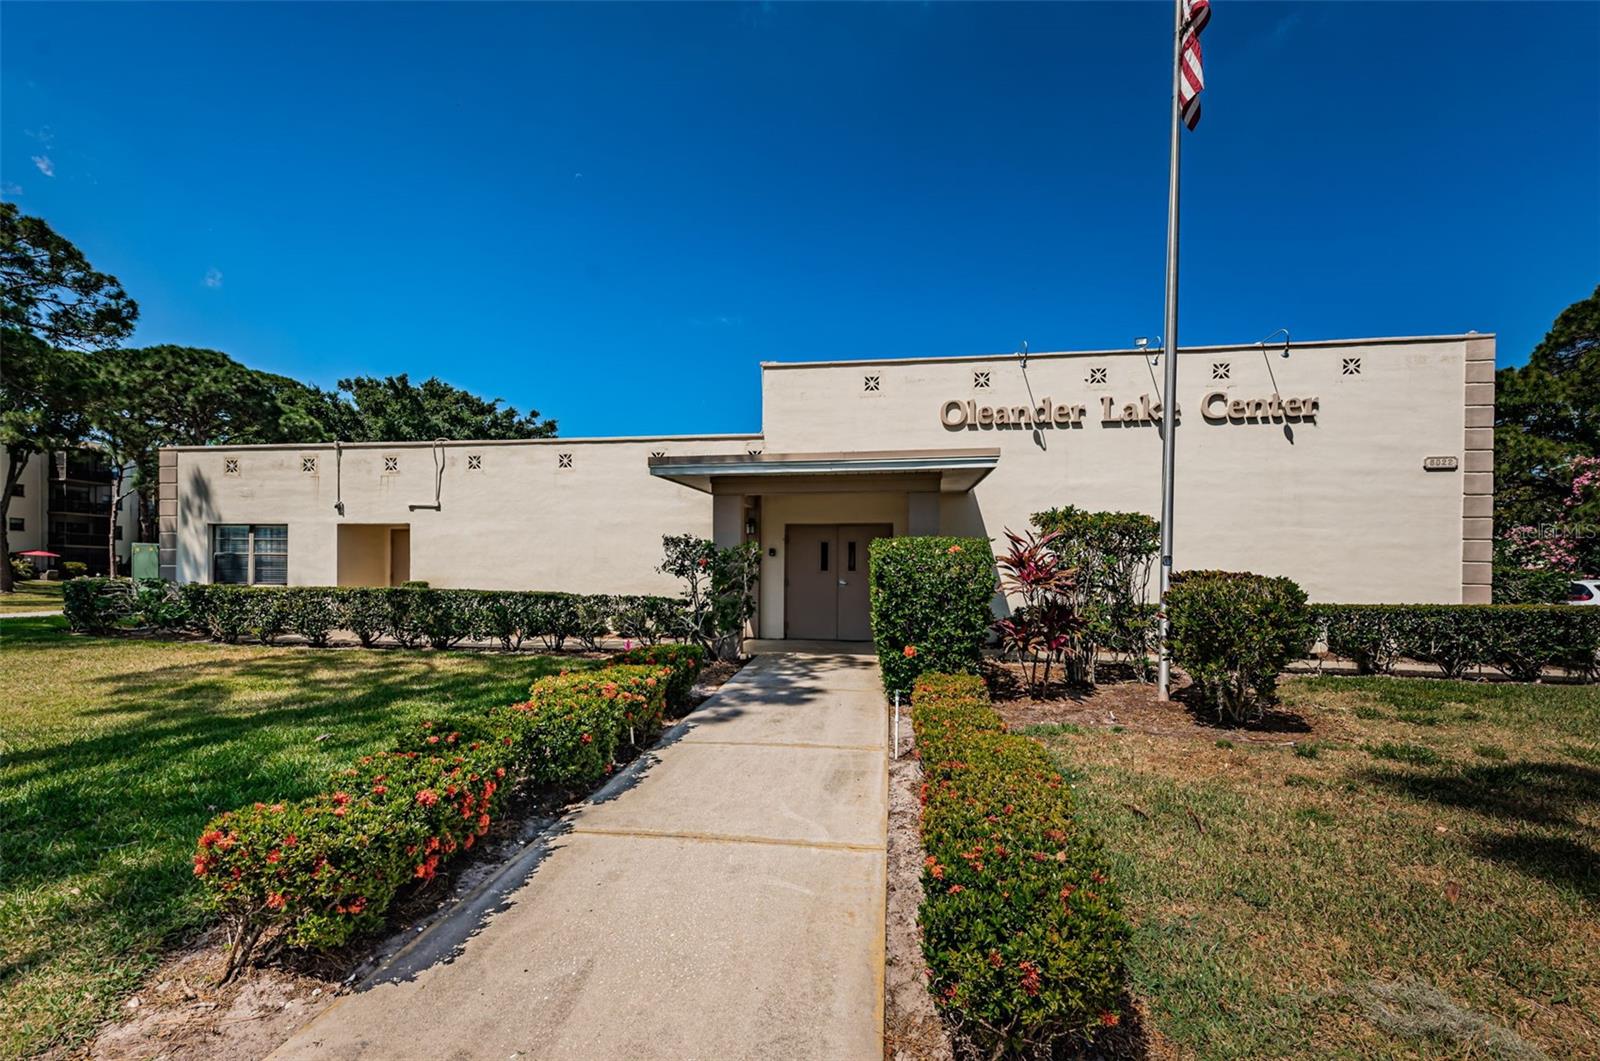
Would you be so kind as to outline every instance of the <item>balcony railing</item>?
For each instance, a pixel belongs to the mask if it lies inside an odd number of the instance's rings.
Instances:
[[[53,484],[48,498],[51,511],[102,515],[106,513],[111,501],[110,489],[78,488],[64,487],[59,484]]]
[[[51,534],[48,538],[49,546],[64,548],[82,548],[105,547],[107,540],[107,535],[103,531],[98,533],[71,533]]]
[[[67,462],[65,479],[69,481],[93,483],[109,483],[113,481],[112,471],[109,466],[79,462]],[[53,478],[56,473],[54,467],[49,470]]]

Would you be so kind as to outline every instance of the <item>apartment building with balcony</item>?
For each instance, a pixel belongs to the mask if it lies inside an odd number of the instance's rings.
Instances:
[[[100,450],[86,447],[32,456],[13,492],[7,514],[7,544],[11,555],[32,551],[57,553],[56,566],[71,561],[84,563],[91,573],[105,574],[108,567],[108,539],[115,544],[120,573],[128,570],[132,542],[138,539],[138,497],[132,494],[122,500],[113,532],[109,508],[115,487],[113,467]],[[9,454],[0,448],[0,457],[9,461]],[[131,469],[123,489],[131,487]]]

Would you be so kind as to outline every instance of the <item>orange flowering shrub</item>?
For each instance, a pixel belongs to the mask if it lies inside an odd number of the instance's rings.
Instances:
[[[423,731],[399,742],[393,751],[362,758],[339,777],[334,791],[296,803],[263,804],[223,814],[211,822],[198,841],[192,872],[204,879],[216,903],[241,934],[235,963],[246,958],[255,940],[266,928],[281,928],[286,945],[319,948],[339,946],[358,931],[379,924],[399,888],[415,880],[431,880],[443,860],[472,847],[497,816],[515,750],[503,741],[451,731]]]
[[[664,712],[670,667],[622,665],[547,677],[532,683],[529,699],[496,712],[493,717],[498,730],[511,735],[518,751],[517,772],[543,786],[572,787],[593,785],[611,772],[620,748],[636,750],[653,740]]]
[[[914,685],[912,718],[923,768],[921,831],[925,854],[920,922],[936,1005],[953,1017],[981,1056],[1054,1056],[1090,1041],[1099,1029],[1119,1023],[1128,927],[1105,873],[1098,842],[1073,816],[1070,789],[1047,752],[1033,740],[1006,733],[978,676],[923,674]]]
[[[363,758],[336,777],[331,791],[298,803],[262,803],[213,818],[199,838],[192,867],[235,932],[228,976],[247,961],[262,933],[275,930],[278,945],[323,949],[342,945],[359,931],[379,926],[399,890],[410,883],[431,881],[451,858],[471,849],[498,816],[505,792],[519,780],[566,790],[588,788],[612,773],[620,752],[632,753],[650,743],[659,730],[670,688],[699,657],[690,655],[672,663],[620,665],[550,677],[534,683],[527,701],[490,712],[480,723],[449,730],[430,722],[398,738],[390,751]]]
[[[649,664],[664,665],[673,669],[667,685],[666,696],[668,714],[676,717],[687,710],[692,689],[705,660],[705,650],[695,643],[661,643],[633,649],[617,655],[613,661],[620,664]]]

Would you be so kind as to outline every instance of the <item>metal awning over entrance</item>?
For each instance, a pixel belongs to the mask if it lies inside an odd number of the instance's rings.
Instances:
[[[649,473],[707,493],[776,493],[806,489],[808,485],[826,484],[829,489],[844,491],[906,489],[936,490],[946,494],[967,492],[996,467],[1001,452],[997,449],[932,449],[928,450],[680,455],[649,458]]]

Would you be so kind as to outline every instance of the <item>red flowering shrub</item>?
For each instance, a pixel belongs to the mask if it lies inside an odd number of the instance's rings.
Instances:
[[[529,700],[495,712],[496,725],[513,739],[518,752],[517,771],[540,785],[568,788],[594,785],[610,772],[620,747],[640,748],[654,738],[664,711],[668,667],[623,665],[544,678],[531,685]]]
[[[915,682],[912,717],[923,767],[921,830],[926,855],[923,877],[925,897],[918,916],[936,1004],[951,1015],[982,1056],[1053,1056],[1064,1047],[1081,1044],[1118,1020],[1128,928],[1105,874],[1096,839],[1073,818],[1071,792],[1047,752],[1031,739],[1007,734],[978,676],[924,674]]]
[[[658,733],[670,686],[684,668],[699,666],[697,654],[671,664],[620,665],[543,679],[533,685],[527,702],[496,710],[470,728],[447,729],[429,722],[398,738],[390,751],[363,758],[335,778],[331,792],[297,803],[260,804],[219,815],[199,838],[192,868],[236,932],[228,975],[244,964],[263,932],[276,928],[280,945],[323,949],[341,945],[359,931],[379,925],[400,888],[411,882],[431,880],[449,859],[471,848],[497,817],[504,792],[519,779],[564,789],[591,787],[613,771],[619,749],[626,744],[630,752],[649,743]]]
[[[624,663],[609,666],[597,671],[579,672],[556,679],[544,679],[556,688],[556,683],[570,695],[616,701],[621,711],[619,722],[619,739],[623,746],[634,750],[641,749],[653,741],[665,716],[669,690],[677,670],[665,664]],[[543,682],[534,684],[532,691],[536,696]]]
[[[612,661],[619,664],[658,664],[673,668],[666,687],[666,711],[673,716],[681,715],[687,710],[693,685],[704,663],[705,651],[701,646],[691,643],[663,643],[634,649],[617,655]]]
[[[364,758],[338,778],[336,791],[294,804],[263,804],[219,815],[199,838],[193,872],[204,879],[221,910],[240,930],[243,947],[235,949],[241,961],[264,929],[280,927],[287,945],[318,948],[339,946],[358,931],[378,925],[399,888],[415,879],[431,879],[444,859],[471,847],[497,815],[505,783],[502,772],[514,758],[514,750],[500,741],[450,732],[435,744],[405,740],[393,751]]]

